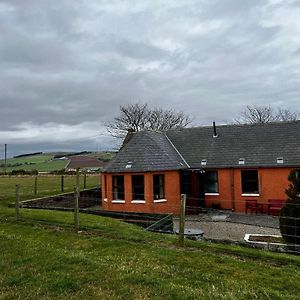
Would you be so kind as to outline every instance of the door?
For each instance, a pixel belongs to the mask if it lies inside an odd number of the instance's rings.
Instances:
[[[205,193],[204,188],[205,178],[205,174],[203,170],[191,170],[182,172],[181,177],[181,193],[186,195],[186,214],[196,214],[200,212],[205,206]]]

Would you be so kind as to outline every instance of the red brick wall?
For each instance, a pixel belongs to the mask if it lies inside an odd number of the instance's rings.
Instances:
[[[152,172],[144,173],[144,181],[145,203],[132,203],[132,190],[131,175],[143,175],[143,173],[108,174],[102,173],[102,205],[104,210],[115,211],[140,212],[151,213],[172,213],[179,214],[180,204],[180,175],[178,171],[165,171],[161,172]],[[125,197],[125,203],[113,203],[112,186],[112,175],[124,175]],[[165,178],[165,202],[154,202],[153,189],[153,174],[164,174]],[[105,178],[106,180],[107,192],[105,192]]]

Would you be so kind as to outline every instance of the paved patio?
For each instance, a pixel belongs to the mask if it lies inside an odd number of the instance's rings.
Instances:
[[[280,235],[279,224],[279,218],[275,216],[248,214],[243,214],[225,211],[208,211],[207,213],[191,216],[186,216],[186,220],[185,227],[189,229],[200,229],[204,231],[203,237],[207,239],[221,240],[225,240],[243,242],[245,234],[261,234]],[[179,218],[174,218],[174,230],[178,230],[179,222]]]

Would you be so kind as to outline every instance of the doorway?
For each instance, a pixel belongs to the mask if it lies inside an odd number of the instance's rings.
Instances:
[[[202,211],[203,208],[205,208],[205,171],[200,169],[191,169],[193,170],[182,171],[181,176],[181,194],[186,194],[186,214],[197,214]]]

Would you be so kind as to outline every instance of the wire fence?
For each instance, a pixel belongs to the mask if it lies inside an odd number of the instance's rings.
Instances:
[[[64,176],[64,188],[67,193],[61,194],[62,177],[58,176],[25,177],[14,177],[10,187],[6,186],[8,181],[0,179],[0,202],[5,198],[15,203],[16,219],[22,218],[22,208],[42,208],[75,211],[75,198],[78,197],[78,211],[110,216],[107,211],[114,205],[113,217],[121,220],[143,224],[149,231],[166,232],[173,232],[180,227],[181,219],[179,215],[181,208],[180,194],[170,196],[162,202],[155,202],[151,193],[137,195],[146,199],[144,203],[133,203],[133,193],[124,193],[124,203],[116,204],[112,203],[111,197],[106,201],[107,209],[101,210],[100,176],[80,177],[80,189],[84,188],[84,180],[86,180],[86,187],[96,187],[99,200],[83,193],[76,195],[74,188],[76,181],[75,176]],[[232,212],[230,206],[232,199],[218,200],[221,208],[226,210],[211,209],[213,202],[206,199],[194,197],[186,197],[184,213],[185,228],[196,228],[204,230],[204,238],[207,234],[204,228],[209,225],[215,232],[216,240],[231,240],[229,229],[238,231],[241,226],[256,226],[257,232],[248,232],[253,235],[252,240],[248,240],[248,244],[252,246],[264,246],[269,249],[273,249],[273,245],[278,244],[277,251],[282,251],[300,254],[300,203],[283,202],[278,205],[274,202],[267,200],[255,203],[252,199],[235,199],[235,206],[243,210],[239,213]],[[260,229],[269,227],[278,234],[263,233],[269,231]],[[251,206],[247,211],[247,200],[251,200]],[[19,191],[14,185],[19,182],[24,183],[19,185]],[[43,198],[44,195],[59,194],[59,195]],[[217,234],[218,230],[223,232],[222,238]],[[39,198],[33,201],[25,202],[30,198]],[[163,216],[159,218],[155,215],[164,212]],[[270,210],[273,204],[276,210]],[[43,221],[47,222],[47,213]],[[273,225],[266,224],[271,220]],[[259,206],[264,206],[261,211]],[[256,210],[258,204],[260,210]],[[132,210],[129,214],[126,210]],[[144,215],[139,212],[145,211]],[[233,219],[238,216],[237,220]],[[74,216],[74,224],[76,223]]]

